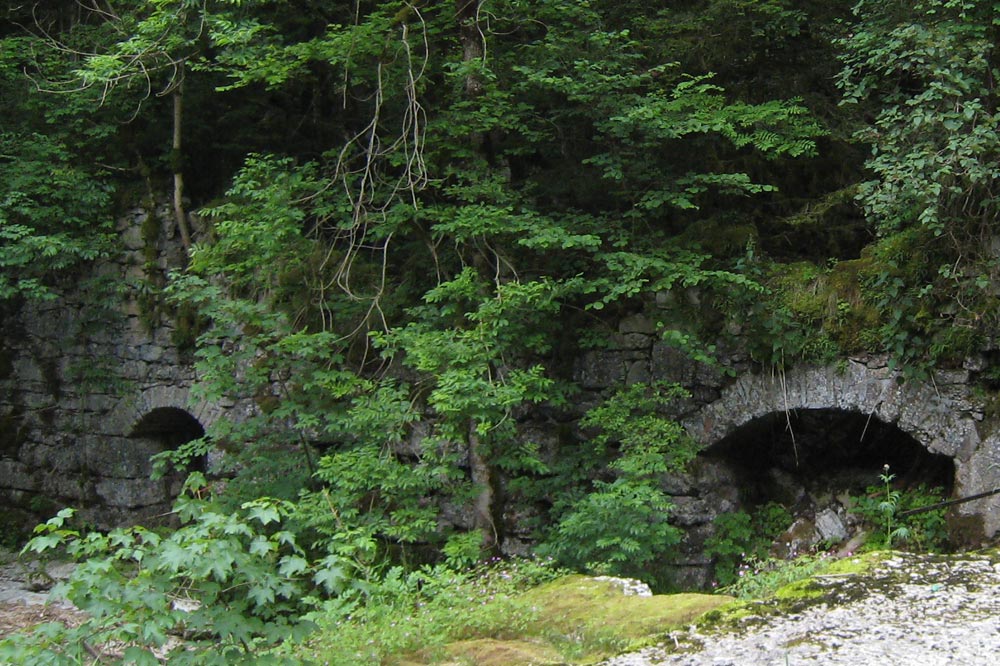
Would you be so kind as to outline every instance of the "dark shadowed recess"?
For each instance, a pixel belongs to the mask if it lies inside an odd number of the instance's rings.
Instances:
[[[827,491],[857,491],[880,482],[879,477],[887,464],[897,487],[912,487],[920,484],[943,488],[947,496],[951,494],[954,481],[954,463],[950,457],[929,452],[920,442],[894,425],[886,423],[871,415],[834,409],[811,409],[772,413],[751,421],[706,450],[703,455],[719,460],[732,469],[743,484],[742,499],[744,504],[753,505],[770,501],[794,503],[800,488],[812,493]]]
[[[155,408],[143,416],[136,424],[128,436],[132,438],[141,438],[157,441],[161,450],[168,450],[175,449],[189,442],[204,437],[205,433],[204,429],[200,422],[184,409],[172,407]],[[199,460],[192,466],[198,469],[204,469],[204,460]]]

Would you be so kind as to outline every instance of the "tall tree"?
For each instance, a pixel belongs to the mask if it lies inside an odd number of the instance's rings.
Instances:
[[[872,177],[862,184],[857,198],[882,238],[872,252],[881,261],[872,281],[876,301],[884,313],[883,341],[899,363],[919,366],[943,357],[957,358],[971,350],[979,337],[997,328],[995,285],[1000,281],[992,247],[996,232],[1000,119],[995,78],[998,11],[994,3],[971,0],[960,2],[928,0],[909,5],[860,2],[855,8],[857,22],[852,33],[841,42],[844,66],[839,82],[846,102],[868,110],[870,119],[858,137],[872,145],[872,157],[866,163]]]
[[[712,256],[702,241],[715,230],[733,231],[738,256],[753,237],[737,222],[753,198],[775,196],[769,177],[795,159],[812,156],[820,129],[799,99],[739,100],[708,72],[685,72],[664,49],[637,41],[649,18],[606,3],[503,0],[307,3],[297,15],[266,2],[160,0],[94,16],[97,48],[57,50],[74,61],[65,80],[111,96],[138,87],[140,101],[161,94],[172,99],[171,165],[179,228],[185,223],[179,155],[181,122],[208,136],[215,129],[205,114],[185,121],[181,93],[222,101],[232,94],[259,101],[271,116],[299,94],[317,140],[288,154],[248,156],[224,201],[205,212],[214,233],[192,247],[190,272],[176,281],[172,291],[199,307],[208,321],[199,350],[205,390],[254,400],[258,418],[214,435],[266,465],[268,457],[252,455],[254,446],[321,443],[327,450],[317,466],[331,496],[386,518],[366,523],[367,537],[384,545],[436,538],[428,520],[417,530],[398,529],[407,510],[425,515],[410,485],[345,478],[321,470],[390,469],[404,456],[430,470],[419,485],[467,504],[480,545],[489,552],[502,544],[503,480],[545,473],[536,448],[518,434],[517,422],[528,406],[563,396],[554,360],[572,317],[637,306],[656,292],[696,287],[725,299],[760,286],[733,271],[733,256]],[[373,426],[372,401],[391,400],[394,425]],[[414,413],[423,414],[422,437],[410,432]],[[407,438],[422,440],[421,450],[398,451]],[[340,526],[346,506],[339,506],[326,518]],[[275,483],[291,478],[284,468],[272,471]],[[783,21],[791,10],[781,5],[774,16]]]

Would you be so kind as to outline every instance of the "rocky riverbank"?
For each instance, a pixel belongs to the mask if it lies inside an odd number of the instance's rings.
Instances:
[[[73,622],[79,613],[67,602],[50,599],[50,592],[53,585],[60,579],[67,577],[73,568],[71,564],[48,565],[43,571],[37,564],[25,564],[17,560],[13,554],[0,552],[0,638],[25,628],[42,623],[54,621]]]
[[[889,664],[985,666],[995,664],[1000,650],[1000,554],[942,556],[894,553],[863,573],[819,577],[785,590],[772,600],[747,604],[722,612],[709,613],[698,625],[670,634],[666,643],[605,661],[603,666],[782,666],[812,664],[855,666]]]

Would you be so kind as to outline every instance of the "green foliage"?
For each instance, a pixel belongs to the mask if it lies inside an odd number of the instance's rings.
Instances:
[[[36,133],[2,132],[0,136],[0,299],[5,300],[16,297],[53,298],[53,280],[82,263],[109,256],[112,249],[110,238],[112,224],[110,212],[111,188],[87,169],[74,163],[72,152],[57,139]]]
[[[163,650],[170,664],[296,663],[298,661],[273,651],[280,643],[303,638],[312,625],[301,618],[309,601],[308,592],[318,589],[326,593],[342,593],[351,578],[333,555],[318,561],[310,559],[283,524],[293,508],[288,503],[263,499],[244,504],[236,513],[222,514],[202,499],[197,475],[188,481],[187,490],[196,496],[181,498],[175,507],[183,526],[165,535],[140,527],[122,528],[103,534],[95,532],[83,533],[70,527],[71,510],[65,510],[38,528],[24,551],[43,555],[58,548],[81,563],[59,591],[88,615],[79,627],[53,623],[41,626],[32,634],[9,637],[0,644],[0,654],[7,663],[84,663],[95,652],[116,644],[126,646],[122,655],[109,663],[160,663],[155,651]],[[184,636],[178,645],[167,643],[173,635]]]
[[[410,664],[473,663],[525,664],[530,663],[594,663],[661,636],[665,628],[680,627],[706,611],[725,603],[722,597],[695,594],[646,597],[624,595],[615,583],[562,573],[544,561],[517,559],[505,562],[492,561],[469,572],[455,572],[442,567],[426,568],[408,574],[397,569],[380,585],[373,587],[365,604],[350,608],[333,604],[315,617],[321,628],[298,652],[320,663],[328,660],[339,664],[406,663]]]
[[[442,548],[442,552],[445,558],[445,563],[450,567],[458,571],[472,568],[480,561],[482,538],[480,534],[473,532],[452,534]]]
[[[437,520],[438,506],[427,499],[450,488],[456,481],[455,461],[430,449],[416,461],[402,461],[386,450],[370,445],[361,445],[323,456],[319,462],[316,477],[325,483],[322,490],[304,493],[301,504],[304,524],[318,533],[325,547],[353,561],[366,577],[375,577],[385,565],[390,554],[386,549],[391,546],[405,560],[406,546],[440,539]]]
[[[830,565],[830,559],[824,554],[805,554],[790,560],[776,559],[767,557],[763,558],[753,555],[747,556],[738,566],[735,579],[728,585],[717,590],[721,593],[728,594],[744,600],[762,599],[772,595],[780,588],[823,572]]]
[[[426,306],[413,310],[418,320],[379,339],[390,349],[405,352],[405,363],[434,378],[434,386],[427,398],[428,404],[442,419],[440,423],[447,435],[461,440],[470,420],[480,437],[495,436],[508,420],[514,407],[548,399],[554,382],[544,375],[542,366],[517,367],[518,355],[547,351],[548,343],[540,323],[560,308],[559,297],[566,289],[548,280],[526,282],[512,281],[492,286],[480,279],[472,269],[466,269],[453,279],[430,290],[425,296]]]
[[[637,382],[620,389],[595,408],[588,411],[580,422],[581,427],[599,430],[589,443],[600,451],[612,443],[617,445],[616,457],[608,466],[626,478],[650,479],[662,473],[683,471],[697,452],[697,446],[687,435],[679,423],[665,415],[677,402],[689,397],[689,393],[677,385],[661,383],[651,385]]]
[[[940,237],[955,221],[956,207],[974,208],[970,217],[977,218],[992,206],[991,183],[997,176],[992,157],[998,147],[997,119],[988,100],[994,94],[988,54],[992,48],[989,36],[997,12],[992,2],[955,2],[936,0],[919,3],[912,12],[902,13],[881,3],[861,2],[854,8],[860,23],[842,44],[845,67],[839,80],[846,102],[879,101],[880,110],[872,126],[861,135],[875,145],[875,154],[868,166],[879,178],[864,185],[859,195],[870,218],[876,221],[884,234],[916,223],[930,228]]]
[[[776,537],[787,528],[791,521],[791,515],[785,507],[773,501],[756,508],[752,513],[740,511],[719,514],[713,521],[714,532],[705,542],[705,554],[715,559],[715,581],[724,588],[736,584],[738,580],[750,567],[767,561],[769,549]]]
[[[882,347],[892,354],[894,362],[922,379],[935,362],[959,359],[975,342],[976,337],[995,327],[997,267],[991,251],[984,251],[982,239],[995,233],[997,158],[1000,140],[992,59],[997,7],[991,2],[921,1],[905,12],[893,4],[862,2],[855,7],[856,21],[850,34],[840,42],[844,67],[838,82],[846,103],[864,105],[873,119],[857,135],[874,150],[866,165],[874,177],[861,185],[857,199],[882,238],[874,251],[883,255],[869,285],[884,324],[878,335]],[[892,247],[907,246],[901,258],[892,257]]]
[[[240,515],[257,496],[296,504],[287,529],[350,569],[349,578],[390,587],[410,575],[392,566],[442,558],[456,565],[473,561],[475,535],[445,526],[437,507],[502,501],[501,487],[552,504],[546,547],[574,566],[656,578],[658,563],[678,539],[660,476],[682,470],[695,449],[674,419],[683,394],[675,387],[634,384],[612,395],[582,420],[593,436],[546,457],[520,427],[529,409],[565,409],[578,321],[634,311],[661,296],[679,305],[664,309],[664,341],[710,363],[719,331],[736,321],[766,350],[754,357],[769,363],[830,356],[839,334],[821,321],[854,313],[853,299],[834,300],[834,314],[794,283],[803,273],[773,281],[752,255],[770,218],[806,210],[812,197],[846,185],[815,162],[828,132],[813,116],[810,81],[757,67],[827,51],[835,8],[780,0],[709,0],[653,9],[634,3],[498,0],[481,6],[472,25],[456,22],[454,2],[304,3],[294,11],[265,0],[209,2],[158,0],[104,10],[40,8],[45,34],[3,40],[3,104],[31,89],[21,70],[65,93],[11,106],[0,162],[8,192],[0,212],[0,297],[44,294],[56,271],[114,250],[106,241],[111,188],[92,165],[109,165],[134,190],[156,191],[184,167],[196,205],[227,192],[201,211],[208,228],[163,293],[196,326],[177,326],[196,338],[197,400],[246,406],[247,419],[216,421],[205,439],[162,456],[163,463],[183,466],[212,446],[221,449],[225,490],[205,516]],[[186,155],[169,152],[167,98],[184,90]],[[8,30],[32,17],[12,6]],[[207,595],[205,607],[229,601]]]
[[[212,222],[213,243],[196,246],[191,255],[191,271],[208,276],[225,274],[228,286],[238,294],[267,297],[277,301],[288,295],[288,289],[282,289],[288,277],[302,270],[312,253],[314,244],[305,235],[305,220],[316,208],[301,205],[301,199],[314,194],[321,186],[313,163],[298,168],[291,159],[262,155],[249,155],[228,194],[228,200],[201,212]]]
[[[463,572],[443,567],[425,568],[407,573],[399,568],[389,571],[383,580],[369,589],[363,603],[344,604],[337,600],[329,602],[314,616],[321,629],[302,651],[321,660],[333,659],[344,666],[365,666],[420,652],[425,658],[433,659],[447,642],[476,638],[502,639],[518,636],[536,617],[539,611],[528,602],[517,598],[517,594],[556,577],[560,573],[545,561],[513,560],[509,562],[495,561]]]
[[[886,469],[880,477],[881,484],[868,487],[864,495],[851,499],[854,503],[852,511],[864,519],[867,525],[877,530],[866,544],[866,548],[874,549],[900,547],[918,552],[947,552],[950,547],[950,539],[947,528],[944,507],[901,518],[897,514],[913,509],[930,506],[946,499],[942,488],[929,488],[923,484],[902,490],[893,487],[892,482],[896,477]]]
[[[909,536],[909,531],[906,527],[894,525],[895,514],[902,495],[900,491],[892,489],[891,484],[896,475],[889,473],[889,466],[885,465],[884,472],[880,477],[884,486],[884,494],[882,499],[878,504],[878,510],[881,515],[884,527],[885,545],[891,548],[894,540],[903,540]]]
[[[598,430],[582,451],[584,469],[563,471],[560,481],[563,486],[554,501],[558,521],[542,549],[567,565],[580,569],[639,577],[658,585],[670,584],[656,566],[679,540],[681,532],[667,520],[672,506],[669,497],[658,484],[663,473],[682,471],[696,453],[696,448],[678,423],[665,415],[671,406],[689,394],[676,385],[649,385],[638,383],[619,389],[600,405],[590,410],[581,422],[582,426]],[[564,487],[571,474],[580,476],[577,486]],[[594,479],[591,475],[609,473],[615,478],[610,480]]]
[[[207,210],[212,239],[193,248],[189,274],[176,276],[168,293],[210,323],[197,342],[202,398],[253,401],[259,411],[242,424],[216,423],[211,440],[230,451],[232,495],[263,493],[291,499],[300,478],[286,461],[293,450],[316,485],[305,495],[313,513],[305,523],[328,539],[353,544],[370,567],[390,545],[435,541],[433,509],[420,496],[449,496],[466,504],[474,495],[459,463],[465,447],[495,476],[501,472],[513,483],[547,472],[535,445],[517,434],[517,417],[527,405],[562,403],[562,389],[549,368],[562,315],[572,306],[599,310],[664,290],[702,288],[717,293],[761,291],[758,283],[670,240],[672,231],[695,223],[702,209],[773,193],[776,187],[752,174],[742,156],[769,163],[814,154],[819,128],[799,100],[743,101],[730,99],[721,83],[704,74],[688,75],[644,52],[626,28],[604,28],[603,6],[542,2],[530,19],[517,3],[501,3],[484,35],[490,56],[477,63],[453,45],[463,37],[450,12],[395,3],[334,12],[322,30],[311,30],[256,3],[199,7],[165,0],[120,17],[124,35],[71,72],[86,82],[133,82],[137,65],[183,64],[190,78],[224,76],[227,94],[261,85],[281,95],[315,76],[342,89],[336,130],[302,159],[255,152],[246,159],[224,201]],[[612,469],[618,480],[599,480],[591,511],[600,513],[601,493],[631,498],[637,521],[657,522],[665,500],[652,475],[681,467],[691,452],[675,424],[649,414],[623,424],[609,411],[601,417],[623,453]],[[415,373],[406,384],[381,372],[402,363]],[[406,431],[420,418],[427,430],[417,448]],[[169,69],[153,76],[173,91]],[[585,164],[579,174],[566,178],[566,164]],[[584,48],[579,44],[580,26],[588,26]],[[662,225],[662,218],[677,213],[677,224]],[[652,409],[632,394],[638,412]],[[315,461],[314,442],[326,451]],[[635,548],[623,536],[617,546]],[[473,79],[480,91],[466,94]]]
[[[681,531],[667,521],[672,504],[664,492],[648,481],[620,478],[610,482],[595,482],[594,489],[562,516],[543,552],[548,552],[567,565],[581,570],[637,577],[658,585],[669,583],[655,565],[680,541]]]

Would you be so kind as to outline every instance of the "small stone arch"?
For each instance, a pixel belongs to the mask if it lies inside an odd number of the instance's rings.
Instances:
[[[178,407],[158,407],[144,414],[133,426],[127,437],[134,440],[146,440],[161,452],[174,450],[188,443],[205,436],[205,428],[191,413]],[[200,456],[192,461],[187,471],[205,471],[206,463],[205,456]]]
[[[898,429],[933,456],[944,456],[954,463],[953,492],[954,496],[966,496],[1000,487],[1000,443],[995,436],[981,438],[977,423],[983,419],[982,411],[970,395],[967,372],[947,371],[937,373],[930,382],[910,381],[877,359],[856,359],[830,366],[803,366],[780,372],[746,373],[723,390],[719,399],[703,407],[683,422],[687,431],[703,449],[708,449],[740,430],[773,417],[821,411],[851,415],[865,423],[875,422],[882,427]],[[1000,501],[995,497],[960,505],[958,512],[980,522],[975,529],[988,538],[1000,529]]]
[[[160,440],[167,448],[175,448],[191,441],[204,437],[205,431],[201,423],[186,410],[176,407],[158,407],[148,412],[134,424],[127,436],[131,438],[151,438]]]
[[[93,461],[95,473],[99,475],[96,490],[98,502],[93,508],[94,519],[98,524],[105,525],[169,522],[172,503],[179,493],[187,472],[175,472],[154,480],[152,476],[153,468],[153,456],[204,436],[205,432],[202,423],[188,411],[179,407],[170,406],[151,409],[134,420],[124,431],[113,437],[107,438],[100,452],[100,460]],[[203,461],[197,460],[195,466],[204,468]]]
[[[153,456],[205,436],[205,423],[189,409],[173,404],[148,405],[140,398],[140,402],[125,402],[105,421],[104,429],[108,431],[90,464],[96,477],[94,500],[90,512],[94,521],[104,526],[170,521],[171,505],[179,493],[188,470],[171,473],[153,480]],[[195,459],[192,469],[204,469],[206,465],[203,458]],[[186,392],[174,391],[174,397]]]
[[[224,406],[204,401],[192,401],[189,386],[185,384],[168,385],[156,384],[144,388],[135,393],[120,400],[106,418],[103,430],[113,436],[127,436],[150,414],[162,409],[173,409],[185,412],[206,430],[227,411]]]

